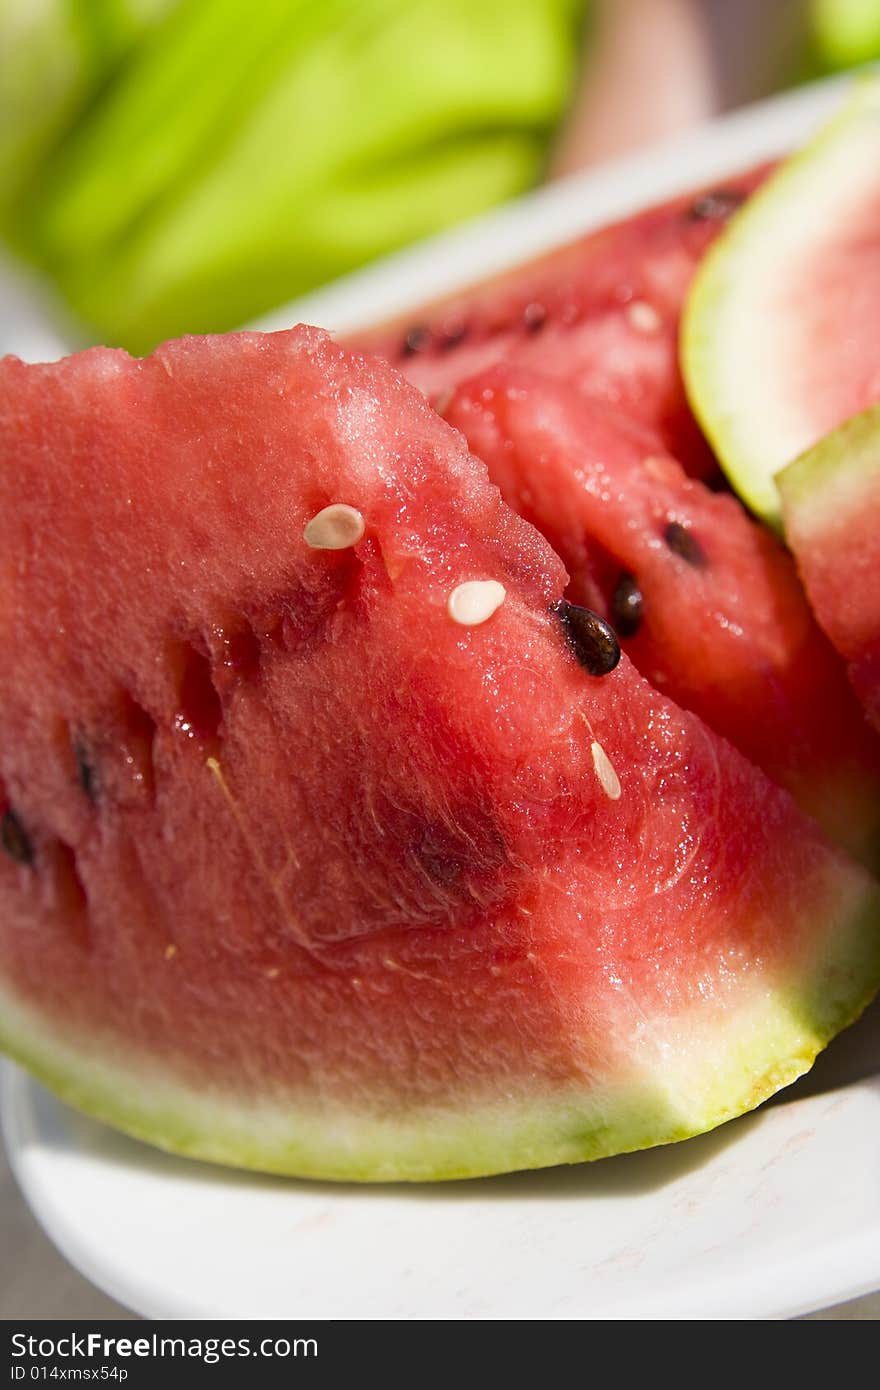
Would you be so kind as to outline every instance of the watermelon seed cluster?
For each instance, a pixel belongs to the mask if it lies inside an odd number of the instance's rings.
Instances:
[[[419,354],[437,353],[442,354],[454,351],[468,339],[474,339],[474,329],[462,321],[449,327],[435,329],[423,324],[412,325],[405,332],[397,348],[397,361],[403,361]],[[511,331],[518,332],[523,331],[529,335],[537,334],[546,326],[550,318],[548,310],[542,303],[536,301],[528,303],[514,322],[503,319],[484,328],[478,335],[481,340],[489,339]],[[570,327],[575,320],[568,313],[563,320]],[[652,316],[655,312],[646,305]]]
[[[535,299],[510,313],[498,315],[486,323],[459,321],[440,327],[424,323],[413,323],[406,328],[396,346],[396,360],[402,362],[419,355],[450,353],[466,341],[485,341],[511,334],[537,334],[552,322],[571,328],[578,322],[581,313],[570,303],[560,312],[551,313],[543,303]],[[699,196],[684,210],[683,217],[688,223],[724,222],[737,210],[746,196],[735,188],[719,187]],[[636,332],[651,335],[659,332],[663,327],[661,316],[653,305],[641,300],[630,300],[625,309],[627,321]]]

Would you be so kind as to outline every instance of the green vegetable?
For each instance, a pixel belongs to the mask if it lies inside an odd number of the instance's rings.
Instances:
[[[72,127],[92,97],[175,0],[0,0],[0,210],[13,206],[48,152]]]
[[[55,6],[58,38],[73,9],[91,15],[92,33],[104,34],[102,77],[62,138],[45,151],[7,216],[7,231],[21,251],[53,276],[72,306],[102,338],[141,351],[178,332],[226,330],[384,252],[488,207],[530,185],[540,172],[546,141],[561,114],[573,75],[582,5],[573,0],[277,0],[177,0],[156,20],[157,5],[81,2]],[[67,92],[57,109],[68,113],[87,87],[85,44],[71,45]]]
[[[880,4],[875,0],[812,0],[813,26],[817,45],[826,62],[833,68],[842,68],[880,58]]]

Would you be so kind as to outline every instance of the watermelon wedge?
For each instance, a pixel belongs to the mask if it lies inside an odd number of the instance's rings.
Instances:
[[[697,476],[717,474],[717,465],[696,425],[686,399],[678,361],[677,336],[681,307],[698,263],[729,217],[767,176],[768,165],[714,187],[695,192],[588,235],[541,258],[379,328],[351,336],[349,346],[387,358],[433,400],[443,402],[450,389],[498,361],[515,361],[568,381],[593,398],[603,400],[656,431],[658,448],[668,447]]]
[[[847,662],[852,683],[873,726],[880,731],[880,525],[880,406],[875,406],[850,421],[776,476],[782,502],[786,537],[793,550],[812,605],[824,629]]]
[[[7,359],[0,369],[0,637],[11,658],[0,667],[2,834],[0,861],[0,1027],[4,1047],[75,1105],[153,1143],[188,1155],[285,1173],[360,1180],[448,1178],[586,1159],[686,1137],[750,1108],[807,1069],[818,1048],[859,1013],[880,983],[880,889],[730,745],[646,683],[625,656],[610,670],[604,624],[562,602],[564,569],[538,533],[510,510],[460,437],[389,366],[344,352],[316,329],[172,342],[141,362],[102,348],[44,367]]]
[[[446,418],[460,428],[511,506],[536,525],[561,557],[569,573],[568,598],[598,610],[613,624],[627,653],[647,679],[731,741],[774,780],[786,787],[832,838],[875,868],[880,858],[880,743],[864,722],[837,655],[815,622],[789,554],[769,530],[752,520],[735,497],[717,494],[685,473],[676,461],[652,449],[650,436],[562,383],[515,365],[496,367],[460,388],[447,407]]]
[[[702,264],[690,292],[682,328],[683,369],[691,404],[734,487],[754,511],[776,526],[780,523],[779,498],[773,475],[841,423],[880,398],[880,340],[876,327],[880,309],[880,78],[860,83],[843,111],[810,145],[780,168],[729,225]]]

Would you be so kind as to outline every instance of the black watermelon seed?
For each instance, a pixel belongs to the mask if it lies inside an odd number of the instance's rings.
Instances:
[[[545,326],[548,315],[545,306],[536,301],[527,305],[523,313],[523,320],[526,331],[533,334],[539,332]]]
[[[554,608],[561,621],[568,646],[582,667],[592,676],[602,676],[611,672],[620,660],[621,649],[614,631],[608,623],[592,610],[561,600]]]
[[[430,330],[425,326],[417,325],[410,328],[405,336],[400,354],[405,357],[413,355],[426,350],[430,346],[431,336]]]
[[[719,188],[702,195],[695,200],[688,211],[689,218],[694,221],[725,220],[745,201],[743,195],[738,190]]]
[[[669,549],[693,567],[700,568],[706,564],[707,557],[700,543],[689,529],[677,521],[671,521],[666,527],[664,533],[664,540]]]
[[[618,636],[626,638],[635,635],[641,625],[644,615],[643,595],[635,577],[630,572],[622,572],[615,588],[611,603],[611,613],[613,625]]]
[[[34,856],[30,840],[15,812],[11,809],[7,809],[0,824],[0,837],[3,849],[13,860],[21,864],[28,865],[32,864]]]
[[[84,746],[80,743],[75,743],[73,748],[78,781],[87,798],[94,804],[97,799],[97,781],[95,769]]]
[[[438,341],[437,346],[441,352],[445,352],[450,351],[458,347],[465,339],[467,335],[467,327],[462,324],[444,333]]]

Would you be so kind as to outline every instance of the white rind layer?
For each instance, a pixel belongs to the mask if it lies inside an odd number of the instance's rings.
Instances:
[[[689,296],[682,327],[682,365],[691,404],[733,485],[754,511],[776,526],[780,525],[780,504],[773,476],[812,445],[825,430],[816,428],[808,392],[785,372],[804,355],[803,326],[796,311],[798,300],[811,292],[809,284],[792,282],[806,263],[820,265],[829,250],[843,246],[869,201],[880,197],[880,78],[862,82],[837,117],[801,153],[789,161],[748,202],[705,257]],[[824,344],[816,343],[814,352],[821,359]],[[827,349],[833,369],[833,344]]]
[[[73,1106],[134,1136],[180,1155],[264,1171],[345,1181],[431,1180],[467,1177],[588,1160],[679,1140],[712,1128],[752,1108],[803,1073],[830,1038],[857,1017],[880,985],[880,894],[860,875],[841,885],[837,910],[828,914],[803,960],[783,975],[757,964],[724,997],[692,1006],[685,1015],[657,1020],[632,1040],[632,1064],[624,1076],[541,1091],[526,1077],[516,1087],[507,1076],[492,1095],[493,1077],[487,1077],[484,1096],[463,1096],[459,1104],[388,1114],[308,1096],[245,1096],[206,1085],[194,1086],[161,1070],[152,1059],[125,1053],[124,1048],[66,1033],[0,984],[0,1046]]]

